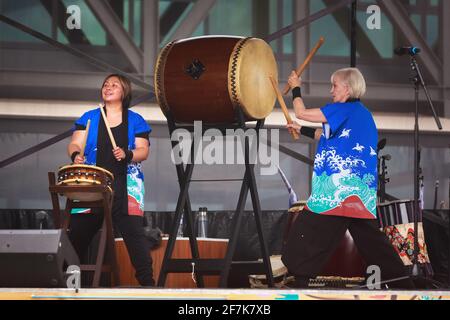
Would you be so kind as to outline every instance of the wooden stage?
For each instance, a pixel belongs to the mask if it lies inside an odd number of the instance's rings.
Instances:
[[[230,300],[326,300],[450,300],[450,291],[391,291],[378,290],[374,291],[370,290],[295,290],[275,289],[271,290],[265,289],[170,289],[156,288],[152,289],[134,288],[94,289],[80,289],[77,294],[74,289],[16,288],[0,288],[0,300]]]
[[[212,301],[217,300],[224,301],[247,300],[297,300],[301,301],[312,300],[450,300],[450,290],[428,290],[406,291],[382,290],[332,289],[288,289],[284,288],[278,289],[218,289],[218,276],[205,276],[205,288],[201,289],[197,288],[190,273],[169,274],[164,288],[160,287],[152,288],[142,288],[138,286],[134,276],[134,271],[131,266],[126,248],[123,243],[122,239],[116,239],[115,247],[119,263],[120,286],[113,288],[81,288],[77,293],[74,289],[56,288],[0,288],[0,300],[167,300],[207,300]],[[200,256],[204,258],[222,258],[226,251],[227,241],[223,239],[214,239],[198,238]],[[153,259],[154,275],[156,280],[158,277],[168,239],[163,239],[161,246],[157,249],[150,251]],[[187,238],[179,238],[176,243],[173,256],[177,258],[184,258],[191,257],[189,244]]]

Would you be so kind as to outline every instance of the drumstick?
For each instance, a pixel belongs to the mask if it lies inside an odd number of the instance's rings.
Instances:
[[[90,123],[90,119],[88,119],[85,132],[85,136],[84,136],[81,148],[80,155],[84,157],[84,153],[87,139],[89,131]]]
[[[109,136],[113,147],[115,149],[117,146],[115,140],[111,131],[110,127],[103,109],[103,105],[99,104],[101,113]]]
[[[318,42],[317,42],[315,46],[308,55],[304,62],[303,63],[296,71],[297,76],[300,77],[304,70],[307,66],[314,55],[324,42],[324,38],[322,37],[321,36]],[[283,91],[283,95],[285,95],[290,91],[290,87],[287,83]]]
[[[275,81],[272,76],[269,76],[270,80],[275,91],[277,96],[278,101],[282,109],[284,115],[288,124],[292,124],[293,122],[291,118],[283,98],[279,89],[276,82]],[[295,129],[294,128],[290,128],[289,130],[294,140],[298,140],[299,139],[299,135]]]

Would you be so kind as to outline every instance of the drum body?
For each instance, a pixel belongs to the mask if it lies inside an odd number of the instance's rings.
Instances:
[[[114,178],[112,173],[100,167],[89,165],[68,165],[60,168],[58,171],[57,185],[75,186],[78,185],[84,186],[101,185],[106,186],[112,190],[112,185]],[[68,198],[72,200],[85,201],[97,201],[102,199],[102,195],[98,193],[82,192],[69,192],[64,194]]]
[[[349,231],[347,230],[345,235],[323,269],[320,274],[322,276],[335,276],[349,278],[356,277],[360,277],[364,278],[366,275],[367,264],[360,254]]]
[[[359,253],[359,252],[349,231],[347,230],[345,235],[342,239],[334,252],[319,274],[319,276],[331,276],[348,278],[357,277],[364,277],[366,272],[367,264]],[[286,246],[289,234],[294,223],[298,216],[298,215],[302,214],[302,211],[307,201],[300,201],[293,204],[293,206],[289,209],[286,227],[284,231],[283,240],[283,246]]]
[[[155,68],[155,91],[158,102],[166,118],[170,114],[175,122],[182,123],[191,123],[198,120],[210,124],[216,124],[235,123],[237,107],[243,111],[245,121],[264,119],[273,109],[276,97],[269,78],[270,74],[277,80],[278,74],[276,62],[271,47],[263,40],[256,38],[228,37],[200,37],[174,41],[166,45],[159,54]]]

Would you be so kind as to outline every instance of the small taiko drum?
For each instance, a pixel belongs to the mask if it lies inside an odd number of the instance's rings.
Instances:
[[[107,187],[112,191],[112,185],[114,178],[113,174],[107,170],[96,166],[90,165],[75,164],[61,167],[58,171],[57,185],[61,185],[74,186],[79,185],[84,186],[99,185],[103,185]],[[68,192],[63,195],[72,200],[85,201],[97,201],[102,199],[102,195],[98,193],[84,192]]]
[[[173,120],[178,123],[191,123],[195,121],[202,121],[209,124],[215,124],[236,123],[236,113],[241,110],[245,121],[262,120],[272,112],[277,97],[268,76],[278,79],[277,64],[271,47],[262,39],[225,36],[206,36],[173,41],[166,45],[159,54],[155,68],[154,80],[156,97],[159,104],[166,117],[170,114]]]

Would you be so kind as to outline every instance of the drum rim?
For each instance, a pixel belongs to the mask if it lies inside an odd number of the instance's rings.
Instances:
[[[71,165],[66,165],[59,168],[58,173],[58,175],[61,171],[66,170],[70,168],[78,168],[95,169],[101,171],[109,175],[114,179],[114,175],[109,171],[105,169],[94,165],[78,164],[75,164]]]
[[[235,45],[230,55],[228,67],[228,89],[229,97],[234,108],[235,109],[239,108],[244,111],[244,112],[248,118],[253,119],[247,112],[248,111],[244,108],[239,99],[240,95],[240,89],[237,85],[237,81],[239,74],[239,70],[238,66],[240,63],[240,53],[242,49],[245,45],[252,37],[245,37],[247,38],[240,39]]]
[[[62,184],[76,182],[77,184],[80,183],[88,183],[92,185],[92,184],[96,184],[98,185],[102,184],[100,181],[91,179],[79,178],[73,178],[69,179],[63,180],[57,183],[57,185],[61,185]]]
[[[301,200],[294,202],[292,205],[292,207],[296,205],[307,204],[308,200]]]
[[[215,39],[219,38],[230,39],[242,40],[241,39],[249,38],[249,37],[230,35],[204,35],[202,36],[197,36],[179,39],[174,40],[175,42],[180,43],[201,39]]]
[[[170,42],[162,49],[157,58],[154,70],[154,83],[155,95],[158,103],[162,111],[166,117],[169,111],[168,103],[167,102],[165,93],[164,80],[165,68],[168,56],[172,48],[175,44],[179,42],[179,40],[175,40]]]

